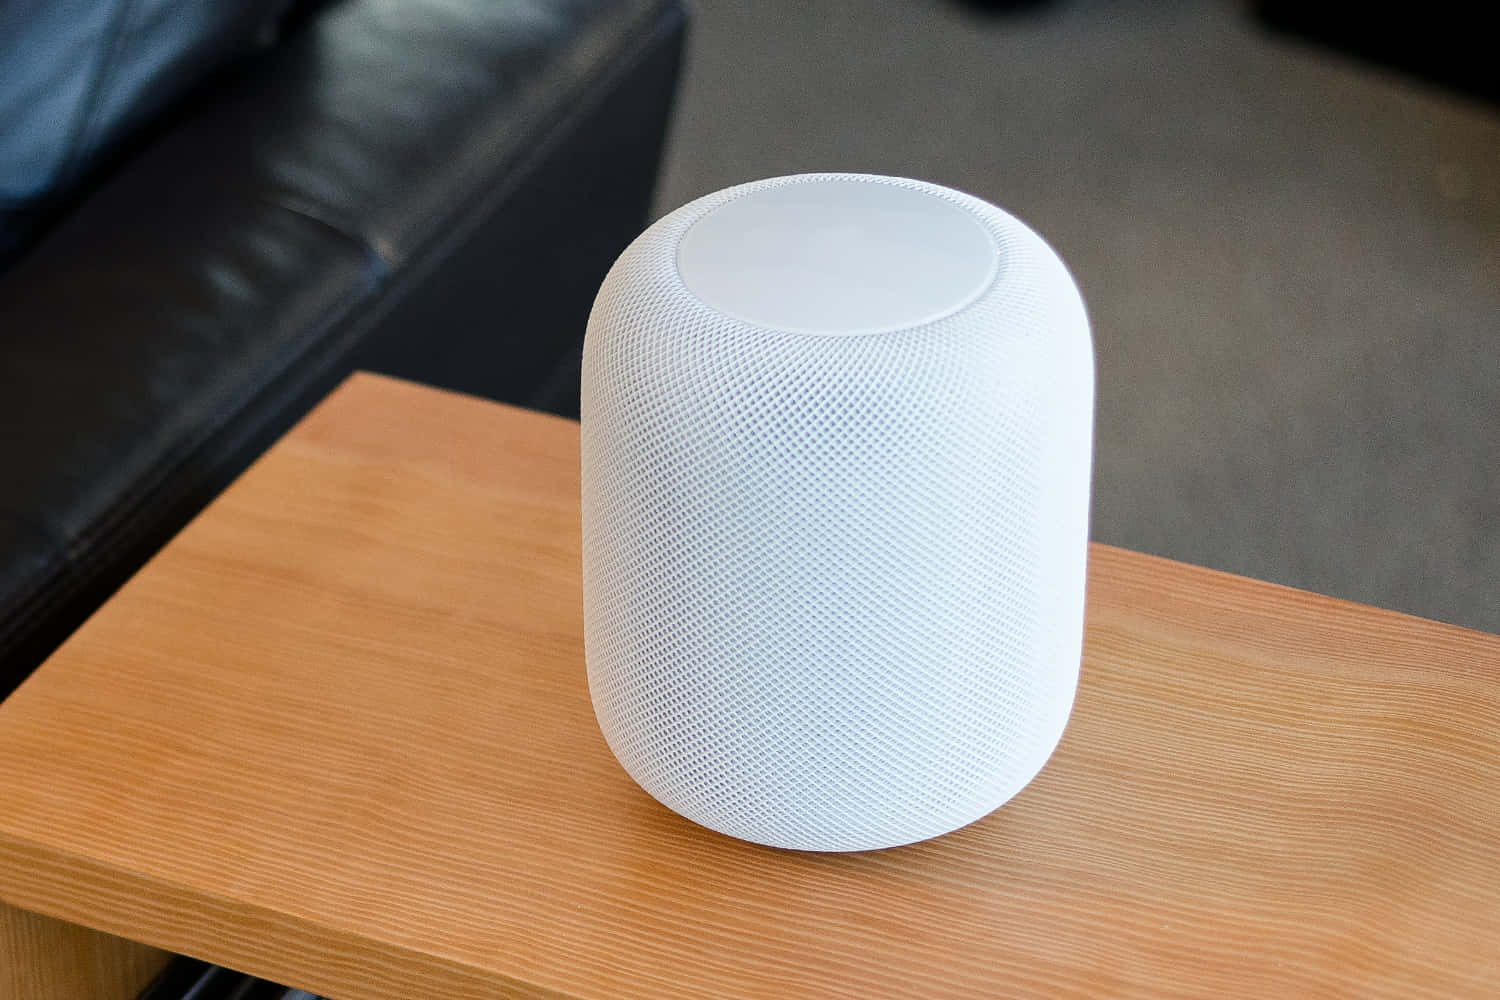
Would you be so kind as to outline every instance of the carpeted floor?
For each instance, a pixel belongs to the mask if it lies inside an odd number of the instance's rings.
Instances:
[[[924,178],[962,188],[1005,207],[1043,233],[1070,263],[1090,305],[1099,366],[1093,531],[1095,539],[1500,633],[1500,108],[1265,31],[1241,2],[1046,2],[1009,16],[988,16],[947,0],[697,0],[689,59],[659,201],[662,212],[717,187],[758,177],[812,170],[872,171]]]

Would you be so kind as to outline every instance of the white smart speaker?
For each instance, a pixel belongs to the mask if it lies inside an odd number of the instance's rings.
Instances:
[[[869,175],[814,174],[742,184],[696,200],[655,223],[622,254],[602,285],[587,328],[582,377],[583,591],[588,680],[601,731],[626,771],[658,801],[699,824],[748,841],[785,848],[836,851],[892,847],[955,830],[996,809],[1036,776],[1061,738],[1077,687],[1082,642],[1093,414],[1093,358],[1084,304],[1062,261],[1032,230],[989,203],[931,183]]]

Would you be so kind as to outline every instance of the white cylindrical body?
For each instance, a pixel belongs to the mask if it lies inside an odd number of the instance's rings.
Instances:
[[[658,221],[624,252],[602,285],[587,328],[582,381],[583,583],[588,678],[598,720],[613,753],[645,791],[687,818],[732,836],[777,847],[858,851],[919,841],[963,826],[994,810],[1032,780],[1060,741],[1073,701],[1081,658],[1092,438],[1093,358],[1084,304],[1062,261],[1032,230],[989,203],[933,184],[865,175],[800,175],[741,185],[698,199]]]

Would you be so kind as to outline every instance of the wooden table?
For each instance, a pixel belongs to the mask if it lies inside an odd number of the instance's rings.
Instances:
[[[860,855],[806,855],[756,847],[702,830],[656,804],[619,769],[595,727],[586,689],[581,636],[577,426],[573,423],[367,375],[344,385],[165,549],[0,708],[0,987],[3,998],[126,995],[162,958],[140,941],[344,999],[437,997],[649,997],[1500,996],[1500,639],[1102,546],[1092,549],[1086,653],[1076,712],[1054,760],[1019,798],[966,830],[916,846]]]

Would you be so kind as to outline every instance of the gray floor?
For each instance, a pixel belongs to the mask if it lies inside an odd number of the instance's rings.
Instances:
[[[925,178],[966,190],[1006,207],[1044,234],[1069,262],[1091,307],[1099,369],[1093,536],[1099,540],[1500,633],[1500,109],[1261,31],[1242,3],[1053,2],[1026,16],[990,19],[943,0],[697,0],[694,36],[658,208],[664,211],[710,190],[757,177],[812,170],[859,170]]]

